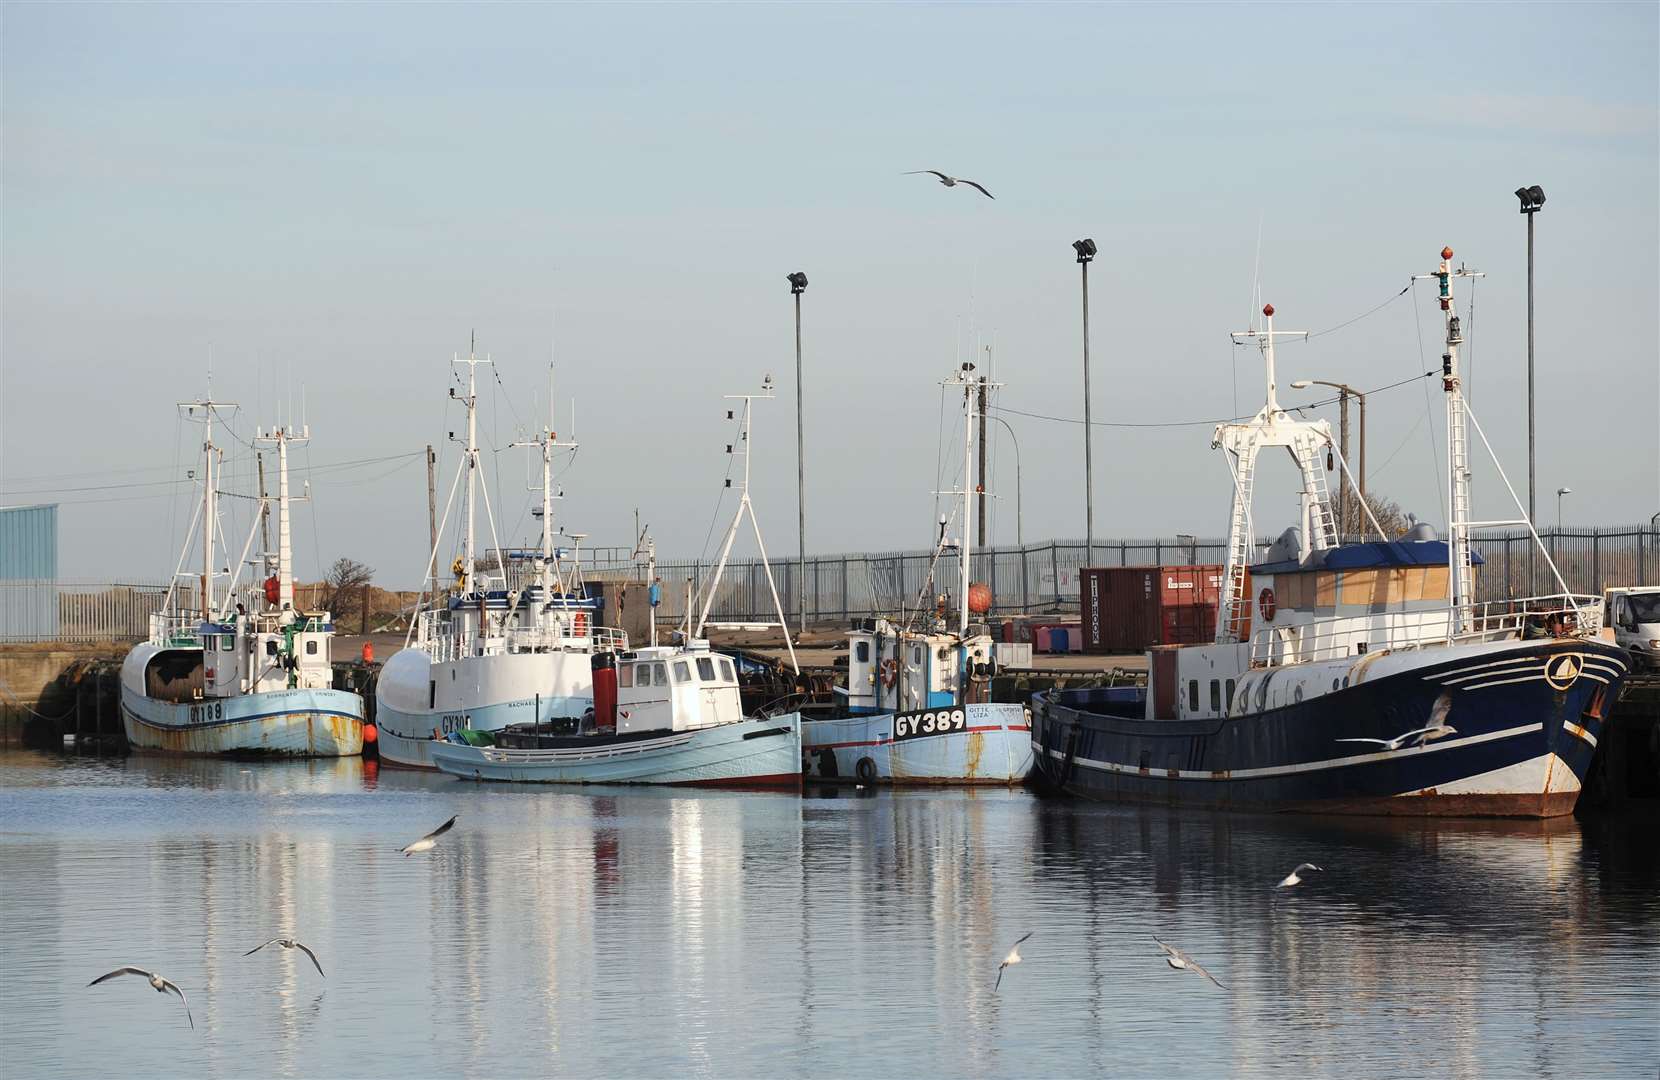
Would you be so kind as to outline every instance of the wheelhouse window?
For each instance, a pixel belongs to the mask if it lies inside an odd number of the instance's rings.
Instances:
[[[914,646],[912,652],[912,664],[919,666],[923,663],[923,648],[920,646]]]
[[[706,682],[711,682],[715,681],[715,672],[713,660],[707,657],[698,657],[696,663],[700,680]]]
[[[619,688],[631,688],[634,684],[634,664],[622,664],[618,666],[618,682]]]
[[[265,644],[265,652],[267,656],[274,657],[278,654],[278,647],[277,642],[273,639],[268,639]]]
[[[666,664],[662,663],[655,663],[653,666],[654,670],[653,674],[657,686],[667,686],[669,683],[668,670]]]
[[[690,667],[686,661],[683,660],[675,662],[675,678],[677,682],[689,682],[691,677],[690,674]]]
[[[317,655],[318,649],[318,643],[314,640],[308,640],[306,643],[306,654],[309,656],[313,656]]]
[[[736,682],[733,665],[731,660],[726,658],[722,658],[721,663],[722,672],[725,680],[728,682]]]
[[[1197,712],[1200,706],[1200,699],[1199,684],[1198,680],[1190,680],[1189,687],[1189,703],[1190,711]]]
[[[1222,707],[1221,685],[1219,680],[1213,679],[1209,683],[1210,701],[1210,708],[1212,712],[1220,712]]]
[[[861,663],[868,663],[870,659],[870,643],[867,641],[858,641],[855,649],[856,659]]]
[[[652,665],[648,663],[637,664],[637,685],[643,687],[652,685]]]
[[[219,641],[219,649],[223,652],[232,652],[234,649],[234,635],[221,635]]]

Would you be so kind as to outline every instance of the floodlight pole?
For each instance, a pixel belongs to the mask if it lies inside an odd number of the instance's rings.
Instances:
[[[798,271],[787,276],[790,283],[794,303],[797,380],[798,464],[798,569],[796,585],[796,594],[798,610],[798,633],[804,634],[806,628],[805,521],[804,438],[803,403],[803,372],[801,326],[801,295],[808,283],[805,273]]]
[[[1081,273],[1082,297],[1083,364],[1084,386],[1084,437],[1086,492],[1086,567],[1094,565],[1093,546],[1092,426],[1091,422],[1089,305],[1088,294],[1088,265],[1098,250],[1093,240],[1086,238],[1073,243]]]

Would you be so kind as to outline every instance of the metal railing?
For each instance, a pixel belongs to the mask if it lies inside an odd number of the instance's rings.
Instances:
[[[1250,660],[1252,667],[1274,667],[1351,658],[1366,654],[1467,642],[1504,640],[1536,633],[1541,637],[1594,637],[1602,627],[1602,602],[1599,596],[1558,594],[1546,596],[1476,603],[1464,606],[1461,619],[1453,620],[1451,608],[1331,616],[1277,628],[1262,628],[1252,634]]]
[[[480,634],[469,620],[455,621],[445,617],[443,612],[427,611],[418,616],[418,632],[412,644],[428,653],[434,662],[448,662],[476,655],[564,652],[622,652],[628,649],[628,636],[620,629],[593,625],[585,619],[562,625],[510,625]]]

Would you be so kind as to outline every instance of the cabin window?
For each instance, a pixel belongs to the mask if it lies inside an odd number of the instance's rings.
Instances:
[[[870,643],[867,641],[859,641],[856,645],[855,654],[859,663],[868,663],[870,659]]]
[[[919,667],[923,662],[923,650],[921,646],[917,646],[913,648],[912,664]]]
[[[683,660],[675,662],[675,678],[677,682],[690,682],[690,669],[688,663]]]
[[[278,654],[277,642],[273,639],[267,639],[265,646],[265,652],[267,656],[274,657]]]
[[[657,663],[653,665],[654,671],[654,678],[657,686],[667,686],[669,683],[668,670],[666,664],[662,663]]]
[[[1225,683],[1225,706],[1227,711],[1231,712],[1235,695],[1236,685],[1235,680],[1229,678]]]
[[[227,652],[232,652],[234,649],[234,635],[221,635],[219,645],[220,651]]]
[[[618,666],[618,682],[619,688],[631,688],[634,684],[633,674],[634,672],[634,665],[630,664],[623,664]]]
[[[637,684],[643,687],[652,685],[652,665],[648,663],[638,664],[638,671]]]
[[[1212,712],[1220,712],[1222,707],[1221,684],[1219,680],[1213,679],[1209,683],[1210,699],[1210,708]]]
[[[435,709],[436,695],[436,680],[429,680],[429,709]]]
[[[306,643],[306,655],[315,656],[318,651],[318,643],[314,640],[308,640]]]
[[[712,658],[701,657],[696,660],[700,681],[711,682],[715,681],[715,677],[714,664]]]
[[[724,678],[727,682],[736,682],[733,666],[731,660],[723,658],[721,662],[721,666]]]
[[[1199,687],[1198,680],[1190,680],[1189,687],[1189,705],[1190,711],[1197,712],[1200,706]]]

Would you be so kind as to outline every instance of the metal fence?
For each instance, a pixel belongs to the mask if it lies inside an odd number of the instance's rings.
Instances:
[[[786,614],[795,618],[798,589],[804,586],[808,621],[824,622],[891,614],[915,608],[927,582],[932,553],[912,551],[809,557],[803,576],[794,560],[772,562],[773,579]],[[1066,540],[1019,548],[994,548],[973,553],[971,579],[991,587],[994,615],[1076,612],[1079,605],[1079,571],[1089,564],[1082,540]],[[1596,594],[1609,587],[1660,583],[1660,528],[1632,526],[1551,530],[1540,534],[1572,592]],[[1475,547],[1484,561],[1477,573],[1477,600],[1497,600],[1558,591],[1545,560],[1533,556],[1532,540],[1525,531],[1479,535]],[[1226,562],[1226,538],[1098,539],[1094,545],[1094,566],[1193,565]],[[765,575],[758,560],[730,560],[710,608],[711,621],[767,621],[775,617]],[[688,586],[700,607],[704,582],[713,574],[713,562],[689,560],[658,563],[664,595],[658,618],[680,620],[685,614]],[[955,556],[944,556],[933,568],[935,594],[956,593],[960,564]]]
[[[0,581],[0,642],[55,641],[137,641],[147,636],[149,614],[161,609],[166,583],[94,584],[41,581]],[[836,622],[915,609],[928,581],[931,553],[922,551],[811,557],[803,577],[794,561],[775,561],[772,575],[785,611],[793,619],[803,584],[808,621]],[[994,615],[1073,612],[1079,607],[1079,571],[1087,565],[1084,542],[1070,539],[1020,548],[996,548],[974,553],[971,578],[991,587]],[[1646,526],[1550,529],[1541,535],[1573,593],[1598,593],[1609,587],[1660,583],[1660,529]],[[1556,591],[1555,583],[1525,532],[1482,534],[1475,545],[1485,562],[1477,568],[1477,601],[1499,600]],[[1224,538],[1096,540],[1094,566],[1123,566],[1222,563],[1226,557]],[[771,596],[759,560],[731,560],[710,609],[710,619],[731,622],[773,619]],[[657,564],[664,591],[658,619],[678,621],[685,616],[688,582],[697,598],[714,568],[709,561],[677,560]],[[960,568],[956,556],[945,556],[933,568],[933,594],[955,593]],[[606,576],[596,564],[584,570]]]
[[[73,643],[112,641],[140,641],[148,636],[150,615],[161,610],[167,591],[166,583],[95,583],[0,580],[0,642],[27,642],[50,641]],[[186,588],[183,604],[191,605],[196,591]]]

